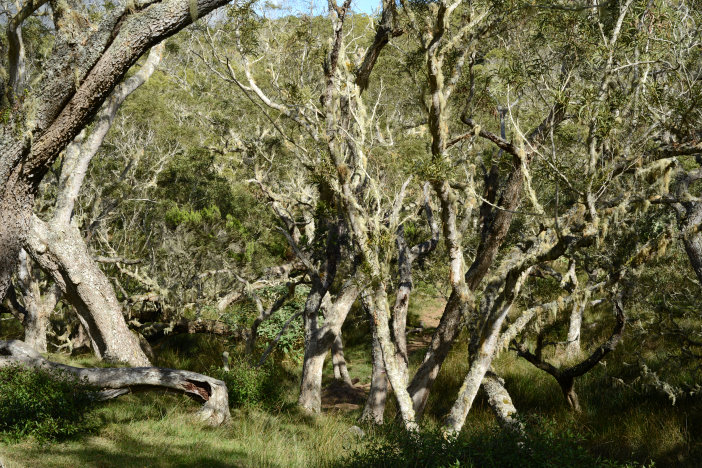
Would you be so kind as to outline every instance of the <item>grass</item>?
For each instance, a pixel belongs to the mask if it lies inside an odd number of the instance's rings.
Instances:
[[[231,424],[221,428],[209,428],[197,421],[193,414],[198,405],[183,398],[168,394],[164,395],[132,395],[99,408],[93,415],[103,423],[98,433],[49,446],[30,441],[0,447],[0,453],[6,467],[105,467],[303,467],[326,465],[338,457],[340,448],[344,445],[349,422],[337,417],[322,416],[310,418],[293,411],[274,414],[254,409],[233,410]]]

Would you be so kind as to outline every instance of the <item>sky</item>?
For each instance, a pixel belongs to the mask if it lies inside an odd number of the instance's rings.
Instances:
[[[289,9],[297,13],[310,13],[310,8],[316,14],[324,14],[327,10],[327,0],[270,0],[270,3],[278,5],[285,9]],[[380,8],[380,0],[352,0],[351,8],[354,12],[361,13],[371,14]],[[337,3],[340,4],[342,0],[337,0]]]

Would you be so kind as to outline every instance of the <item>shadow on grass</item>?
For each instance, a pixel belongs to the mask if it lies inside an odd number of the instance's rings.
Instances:
[[[191,442],[183,441],[176,443],[161,444],[149,443],[136,437],[125,434],[120,434],[108,441],[101,438],[87,437],[70,442],[48,446],[30,443],[22,444],[19,458],[16,450],[10,450],[6,457],[6,468],[29,466],[34,468],[53,467],[90,467],[101,468],[124,467],[210,467],[215,468],[253,466],[257,464],[246,463],[246,454],[242,451],[199,440]],[[267,464],[265,466],[285,466]],[[6,451],[0,448],[0,453]]]

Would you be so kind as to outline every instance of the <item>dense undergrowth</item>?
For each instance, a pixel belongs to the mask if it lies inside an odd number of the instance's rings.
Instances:
[[[0,369],[0,438],[5,441],[15,441],[27,437],[33,437],[39,441],[52,441],[64,439],[90,430],[93,426],[85,417],[93,404],[94,394],[89,386],[69,374],[54,370],[28,369],[22,366],[11,366]]]

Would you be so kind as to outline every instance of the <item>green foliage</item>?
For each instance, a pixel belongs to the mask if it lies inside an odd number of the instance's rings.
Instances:
[[[214,206],[218,208],[220,213],[225,215],[231,213],[232,208],[232,193],[230,183],[216,172],[213,166],[214,162],[214,156],[205,150],[199,149],[193,149],[185,155],[179,155],[171,161],[160,176],[158,182],[162,197],[168,200],[172,200],[181,205],[190,205],[196,210],[200,210]]]
[[[90,425],[85,419],[86,411],[92,406],[93,396],[90,387],[73,376],[63,372],[28,368],[18,365],[0,369],[0,433],[5,440],[15,441],[25,437],[32,436],[40,440],[58,440],[73,436],[89,429]]]
[[[278,381],[280,371],[269,361],[262,366],[256,368],[244,357],[235,357],[230,365],[229,371],[214,367],[210,371],[210,375],[224,381],[227,386],[230,406],[234,407],[245,406],[269,406],[278,402],[281,397],[281,388]]]
[[[295,314],[303,309],[306,297],[309,291],[307,287],[298,287],[296,291],[295,297],[278,310],[273,316],[261,324],[258,329],[258,335],[262,344],[265,344],[275,339],[280,332],[285,323]],[[301,317],[297,317],[288,325],[277,344],[277,350],[290,357],[296,360],[301,359],[303,354],[304,336],[303,326]],[[270,288],[263,293],[272,297],[278,297],[284,293],[285,286],[274,288]]]
[[[610,460],[604,460],[589,453],[582,445],[583,437],[569,430],[561,432],[557,430],[553,424],[541,419],[535,419],[527,423],[526,437],[522,439],[501,430],[478,434],[468,437],[444,436],[439,430],[425,430],[418,433],[409,433],[395,426],[391,427],[385,434],[378,434],[370,438],[366,444],[347,458],[343,459],[339,466],[365,467],[433,467],[437,468],[450,467],[484,467],[488,466],[501,467],[616,467],[633,466]]]

